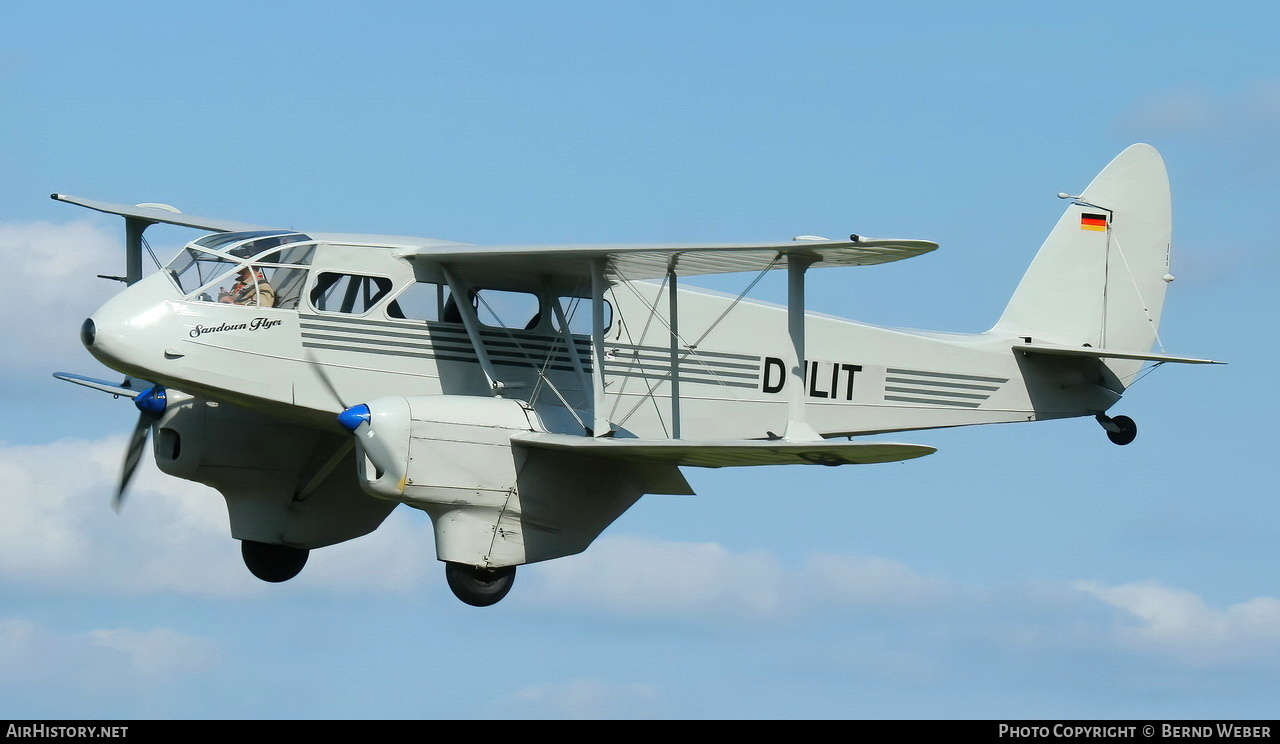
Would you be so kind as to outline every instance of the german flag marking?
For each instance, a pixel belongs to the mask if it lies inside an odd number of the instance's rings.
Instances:
[[[1104,231],[1107,229],[1107,218],[1105,214],[1081,213],[1080,230]]]

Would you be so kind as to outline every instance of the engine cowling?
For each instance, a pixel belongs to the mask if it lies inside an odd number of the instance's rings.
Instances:
[[[385,397],[346,410],[339,419],[355,435],[361,456],[357,460],[360,486],[372,496],[416,505],[468,503],[499,507],[516,484],[516,472],[511,449],[512,433],[544,430],[534,413],[517,400],[443,395],[439,396]]]

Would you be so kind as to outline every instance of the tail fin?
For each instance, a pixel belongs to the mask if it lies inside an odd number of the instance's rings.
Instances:
[[[1171,204],[1167,173],[1161,155],[1148,144],[1132,144],[1103,169],[1067,209],[1038,252],[996,326],[996,330],[1046,343],[1143,353],[1148,352],[1158,339],[1157,330],[1169,276],[1168,265],[1171,230]],[[1104,363],[1123,381],[1128,381],[1144,363],[1140,360],[1109,359]]]

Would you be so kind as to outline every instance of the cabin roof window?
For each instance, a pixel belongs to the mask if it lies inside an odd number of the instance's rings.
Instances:
[[[215,250],[225,250],[231,245],[254,238],[289,234],[289,231],[271,230],[261,230],[257,231],[226,232],[207,235],[194,241],[194,245]]]
[[[230,255],[239,258],[253,258],[268,251],[284,246],[311,241],[309,236],[295,232],[278,230],[250,231],[218,233],[204,236],[192,242],[188,247],[197,247]],[[308,251],[306,261],[272,259],[276,263],[309,263],[310,256]]]
[[[292,245],[311,240],[305,235],[295,233],[261,237],[228,250],[229,255],[246,258],[256,258],[256,260],[277,263],[304,263],[309,264],[314,245],[297,246]],[[268,255],[261,255],[268,251],[272,252]]]

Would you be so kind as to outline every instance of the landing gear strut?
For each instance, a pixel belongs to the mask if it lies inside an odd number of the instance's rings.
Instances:
[[[445,569],[448,585],[458,599],[467,604],[479,607],[489,606],[495,604],[505,597],[510,590],[515,578],[516,566],[494,568],[480,568],[465,564],[446,562]]]
[[[309,550],[282,545],[264,543],[246,540],[241,540],[242,557],[246,566],[252,574],[263,581],[277,583],[289,580],[298,574],[305,565],[309,554]]]
[[[1131,418],[1124,416],[1109,417],[1103,414],[1097,414],[1096,419],[1105,430],[1110,441],[1118,445],[1127,445],[1135,440],[1137,433],[1137,425]]]

